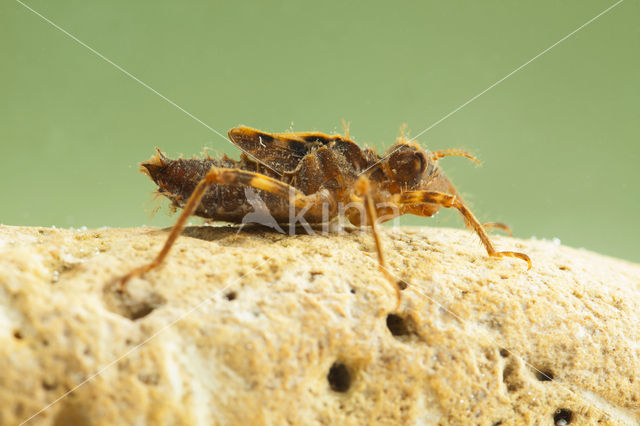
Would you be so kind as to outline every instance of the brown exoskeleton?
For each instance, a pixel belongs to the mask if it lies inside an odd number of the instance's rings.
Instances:
[[[376,245],[380,269],[394,284],[399,299],[402,282],[393,279],[386,266],[377,223],[404,214],[413,214],[426,217],[433,216],[441,207],[456,208],[462,215],[467,225],[477,233],[490,256],[519,258],[531,265],[530,258],[526,254],[508,251],[496,251],[484,227],[498,227],[508,230],[504,224],[481,224],[461,200],[456,190],[438,166],[438,159],[450,155],[461,155],[478,162],[475,158],[463,151],[456,150],[426,151],[417,144],[401,136],[383,157],[368,149],[362,149],[347,135],[306,132],[272,134],[245,127],[238,127],[230,130],[228,134],[231,141],[244,151],[239,161],[228,158],[185,159],[171,160],[156,148],[157,154],[146,162],[141,163],[141,168],[159,187],[159,192],[171,200],[173,205],[183,210],[157,257],[150,263],[137,268],[121,279],[121,290],[126,286],[127,281],[161,265],[191,214],[214,220],[242,223],[243,218],[254,210],[244,190],[247,186],[256,189],[276,223],[289,223],[293,214],[311,224],[318,224],[337,218],[341,212],[356,226],[371,226]],[[354,203],[364,208],[341,211],[340,206]]]

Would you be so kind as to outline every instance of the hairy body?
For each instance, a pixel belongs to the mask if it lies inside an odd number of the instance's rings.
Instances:
[[[225,156],[221,158],[185,159],[171,160],[158,150],[155,156],[141,164],[141,169],[159,186],[159,193],[168,198],[176,208],[183,208],[199,182],[203,180],[212,167],[248,171],[279,180],[306,195],[319,194],[330,207],[323,212],[321,206],[309,208],[302,215],[308,223],[321,223],[327,220],[333,220],[339,213],[337,205],[346,205],[354,201],[354,191],[358,177],[366,173],[370,180],[372,199],[381,222],[402,214],[416,214],[420,216],[433,216],[441,206],[437,203],[425,202],[418,205],[391,205],[393,195],[426,187],[434,191],[442,191],[459,197],[454,187],[434,161],[429,161],[432,154],[405,140],[401,139],[389,149],[386,159],[370,149],[363,149],[347,137],[314,133],[304,134],[298,133],[273,135],[247,128],[241,128],[230,131],[242,134],[245,140],[258,140],[258,144],[288,144],[288,157],[268,158],[263,162],[259,162],[242,153],[238,161]],[[237,182],[226,184],[210,183],[193,214],[207,219],[238,223],[255,208],[246,199],[245,184]],[[258,188],[258,194],[273,217],[280,223],[287,223],[291,217],[292,209],[299,211],[299,207],[291,206],[289,197],[282,197]],[[369,224],[356,208],[345,211],[349,220],[356,226]]]
[[[380,269],[395,287],[398,301],[404,284],[387,269],[377,224],[404,214],[412,214],[428,217],[436,213],[441,207],[456,208],[462,215],[466,224],[476,232],[490,256],[519,258],[531,265],[529,257],[522,253],[495,250],[485,229],[462,201],[454,187],[438,166],[438,159],[450,155],[461,155],[476,161],[471,155],[459,150],[428,151],[402,136],[382,157],[369,148],[360,148],[348,135],[328,135],[316,132],[269,133],[242,126],[230,129],[229,139],[244,151],[238,161],[225,156],[218,158],[169,160],[160,150],[149,160],[141,164],[141,169],[158,185],[160,193],[170,199],[173,206],[184,209],[158,256],[150,263],[137,268],[122,278],[120,287],[123,291],[127,281],[160,265],[183,228],[189,216],[193,214],[209,219],[240,223],[255,207],[247,197],[246,187],[256,190],[268,213],[278,223],[293,223],[301,217],[308,223],[325,223],[343,214],[355,226],[370,226],[375,240]],[[501,224],[491,224],[492,227],[508,228]]]

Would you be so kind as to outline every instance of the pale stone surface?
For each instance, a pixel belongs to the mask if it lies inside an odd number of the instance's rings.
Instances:
[[[114,280],[134,267],[153,259],[168,233],[155,228],[71,230],[1,226],[0,239],[0,424],[18,424],[72,389],[76,389],[30,420],[29,424],[48,425],[89,424],[199,424],[333,424],[501,425],[520,424],[639,424],[640,413],[640,266],[548,242],[493,237],[499,249],[524,251],[534,260],[531,272],[521,260],[489,259],[473,234],[464,230],[416,228],[386,229],[383,239],[391,268],[411,285],[403,291],[401,307],[395,311],[395,291],[377,270],[371,235],[357,231],[327,236],[286,236],[254,229],[236,234],[236,227],[190,227],[178,241],[165,266],[129,283],[129,294],[122,296],[113,291]]]

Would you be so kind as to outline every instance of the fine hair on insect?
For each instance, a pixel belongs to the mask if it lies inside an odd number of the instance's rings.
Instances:
[[[374,239],[380,270],[394,286],[399,305],[401,290],[407,284],[394,278],[387,268],[379,224],[406,214],[431,217],[442,207],[457,209],[467,225],[477,234],[490,257],[507,257],[521,259],[531,268],[531,259],[524,253],[496,250],[487,233],[487,229],[500,228],[510,233],[509,227],[500,223],[480,223],[463,201],[453,185],[439,166],[438,159],[457,154],[479,163],[477,159],[465,151],[454,149],[428,151],[402,134],[383,156],[369,148],[362,148],[351,139],[345,125],[345,135],[314,132],[270,133],[243,126],[231,128],[228,134],[230,140],[243,151],[238,161],[224,155],[218,158],[169,159],[158,148],[152,158],[141,164],[141,170],[158,185],[158,192],[169,199],[173,206],[183,209],[163,247],[152,261],[133,270],[120,279],[120,291],[124,291],[129,280],[160,266],[192,214],[211,220],[242,224],[256,222],[277,229],[284,225],[293,233],[295,226],[302,225],[309,232],[312,225],[327,226],[345,220],[358,227],[370,227]]]

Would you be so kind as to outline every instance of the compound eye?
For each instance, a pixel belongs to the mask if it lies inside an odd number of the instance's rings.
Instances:
[[[412,151],[400,149],[389,158],[389,165],[396,181],[399,183],[412,187],[419,183],[426,168],[427,164],[427,160],[425,156],[422,152],[410,150]]]

